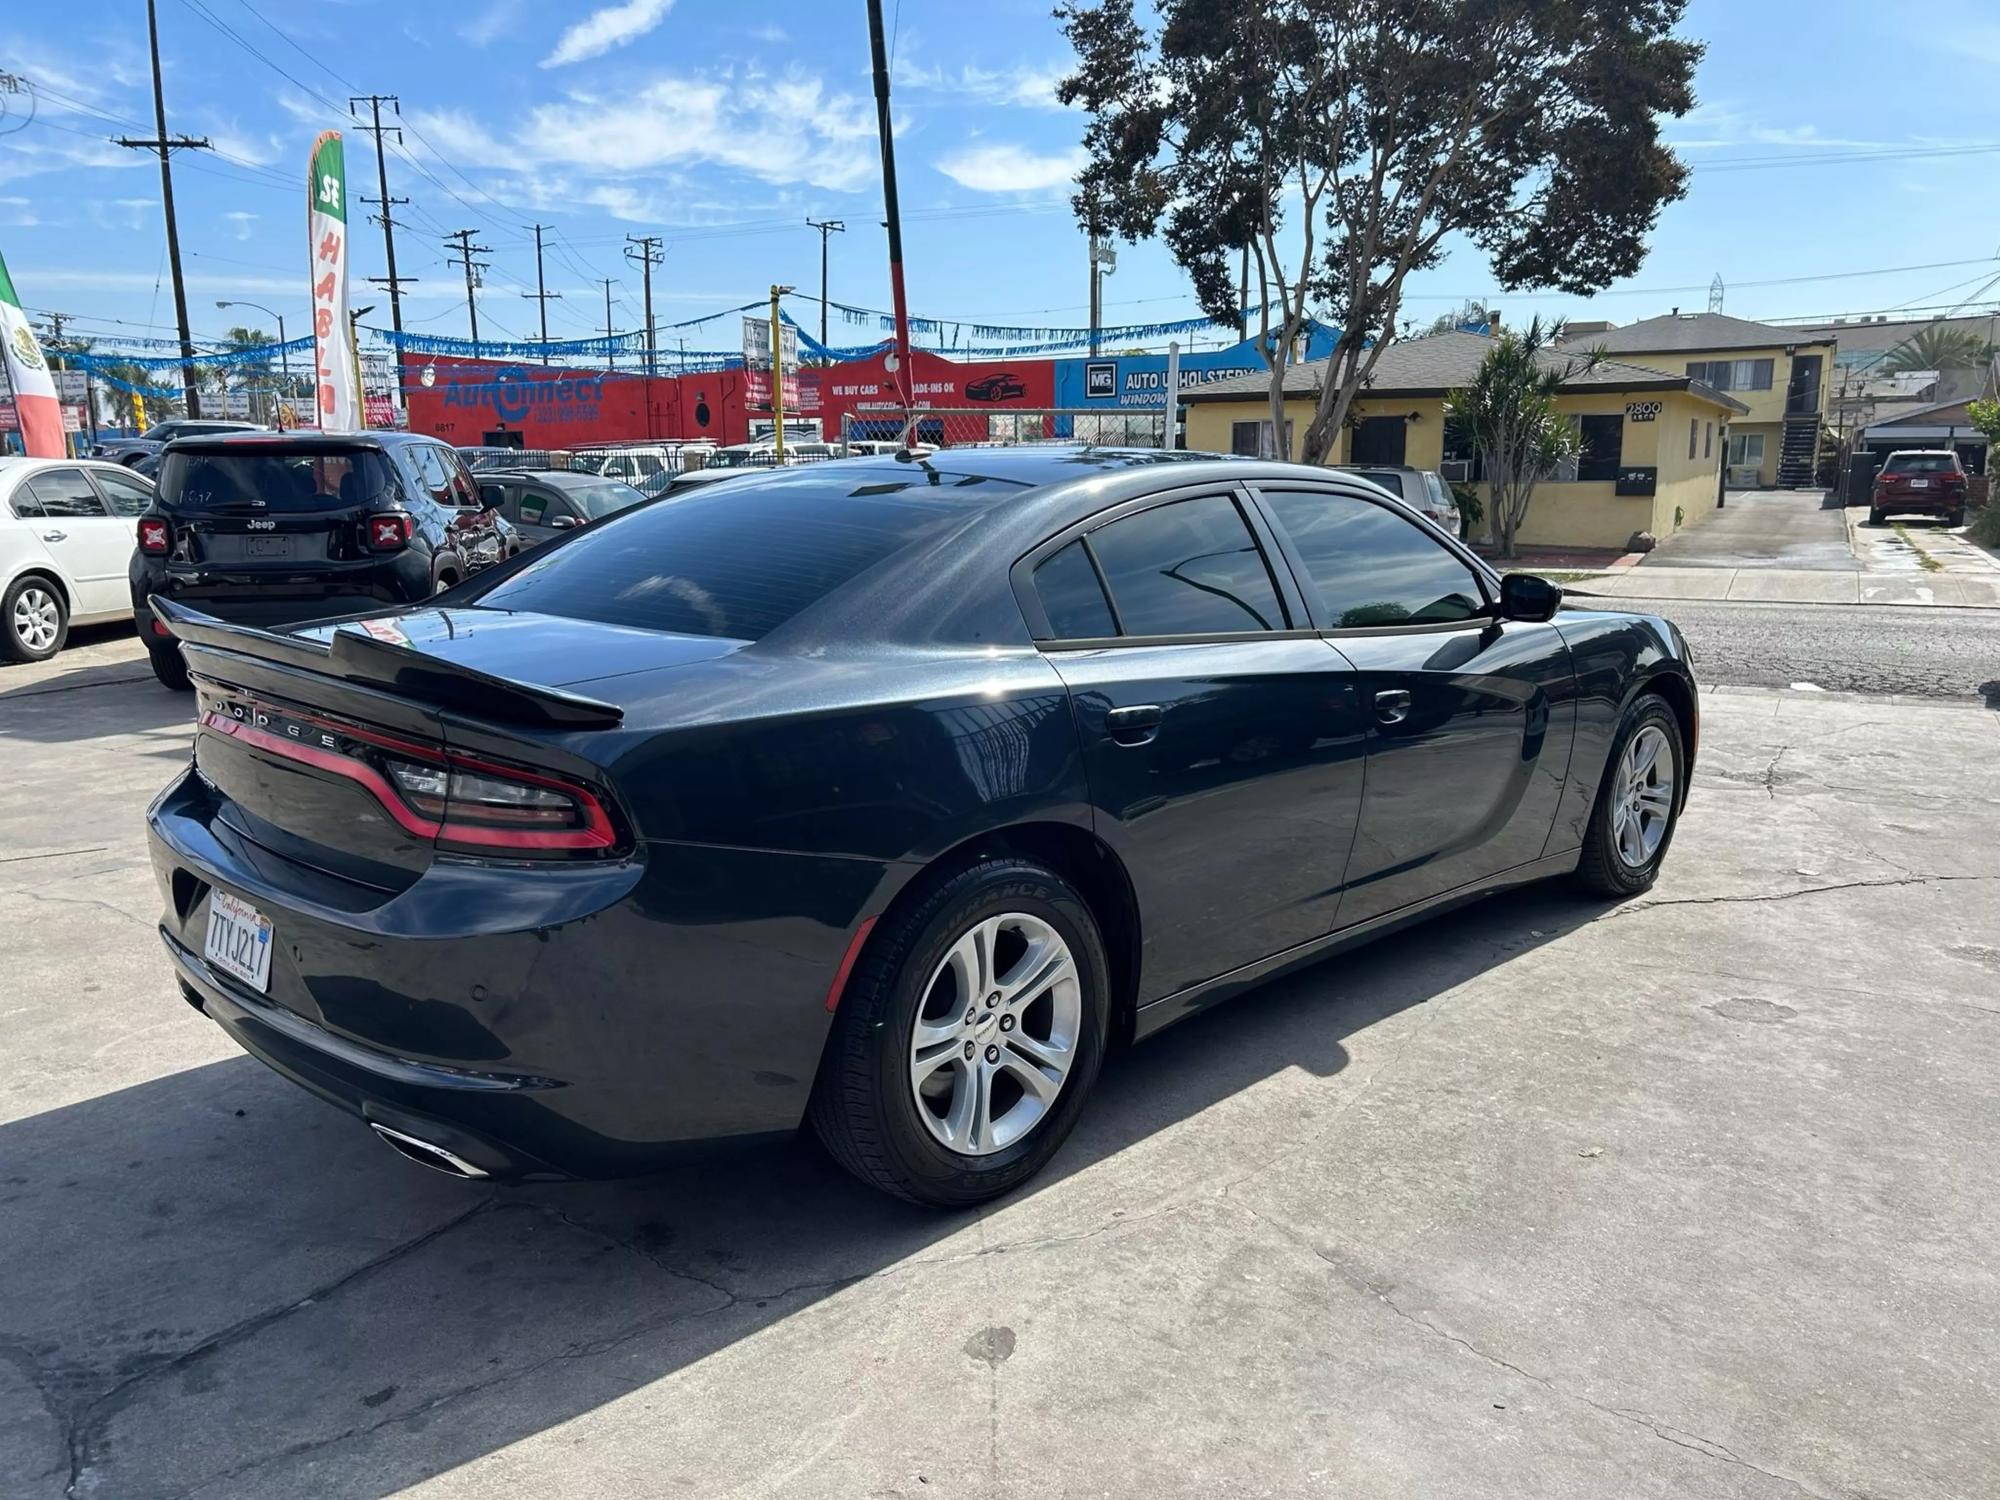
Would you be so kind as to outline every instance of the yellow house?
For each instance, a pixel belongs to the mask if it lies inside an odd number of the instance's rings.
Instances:
[[[1571,377],[1558,397],[1558,409],[1578,423],[1583,450],[1573,466],[1540,482],[1517,540],[1523,546],[1621,550],[1638,531],[1664,538],[1716,505],[1731,422],[1745,411],[1743,404],[1687,378],[1612,360]],[[1493,343],[1483,335],[1455,332],[1396,342],[1385,348],[1328,461],[1336,464],[1407,465],[1483,486],[1475,454],[1451,451],[1442,408],[1447,391],[1469,385]],[[1183,392],[1189,448],[1251,455],[1279,451],[1270,439],[1268,375],[1259,372]],[[1284,454],[1296,462],[1314,411],[1326,361],[1287,368]]]
[[[1732,424],[1727,464],[1729,484],[1744,487],[1797,487],[1813,485],[1820,431],[1826,424],[1837,345],[1828,334],[1785,328],[1707,312],[1686,314],[1677,312],[1628,325],[1576,335],[1565,345],[1569,350],[1598,349],[1616,358],[1692,378],[1743,403],[1748,410]]]

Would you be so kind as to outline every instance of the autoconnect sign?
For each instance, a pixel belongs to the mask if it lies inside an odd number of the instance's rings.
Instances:
[[[570,372],[531,373],[517,368],[504,368],[494,372],[491,379],[474,378],[448,381],[442,397],[447,408],[490,409],[501,422],[519,425],[529,420],[553,424],[595,424],[600,418],[605,376]]]

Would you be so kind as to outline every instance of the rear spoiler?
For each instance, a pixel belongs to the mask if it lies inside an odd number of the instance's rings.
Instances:
[[[266,662],[326,676],[494,720],[552,728],[597,729],[617,727],[623,719],[622,707],[548,687],[502,678],[353,630],[337,627],[329,644],[226,622],[153,594],[147,602],[154,616],[171,636],[188,644],[236,653]]]

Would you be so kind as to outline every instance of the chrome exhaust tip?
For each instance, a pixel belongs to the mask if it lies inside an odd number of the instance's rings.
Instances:
[[[389,1147],[407,1159],[420,1165],[462,1179],[485,1179],[490,1173],[443,1147],[371,1120],[368,1125]]]

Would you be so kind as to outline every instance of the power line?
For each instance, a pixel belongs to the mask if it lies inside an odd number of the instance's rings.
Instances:
[[[547,304],[549,300],[561,300],[562,293],[549,293],[546,289],[544,274],[542,233],[548,227],[538,222],[531,227],[535,237],[536,291],[532,293],[522,291],[522,297],[535,299],[538,303],[540,339],[544,346],[542,360],[544,365],[549,363],[546,347],[549,339],[547,316]]]
[[[664,250],[659,236],[627,236],[626,259],[642,266],[644,293],[644,311],[646,342],[646,372],[650,375],[656,373],[656,333],[653,314],[652,291],[652,269],[664,261]]]

